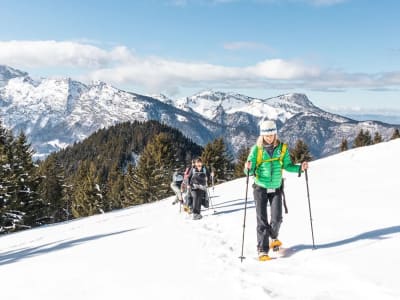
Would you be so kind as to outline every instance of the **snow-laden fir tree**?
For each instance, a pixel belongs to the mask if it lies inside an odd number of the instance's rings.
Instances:
[[[14,141],[12,148],[12,156],[11,167],[13,175],[13,185],[11,193],[11,201],[14,202],[16,209],[23,212],[25,214],[24,219],[24,225],[30,227],[40,225],[42,224],[41,220],[45,217],[45,205],[38,192],[38,188],[40,181],[37,165],[33,164],[32,156],[33,152],[25,134],[21,132]]]
[[[44,213],[43,208],[44,204],[37,192],[38,188],[39,180],[37,173],[37,169],[32,160],[32,151],[30,146],[24,133],[20,133],[18,137],[14,138],[11,131],[6,129],[0,123],[0,220],[1,232],[7,232],[39,225]]]

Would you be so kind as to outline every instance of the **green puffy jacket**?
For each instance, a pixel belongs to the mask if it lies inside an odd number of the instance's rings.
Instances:
[[[266,162],[261,163],[255,171],[258,150],[258,146],[254,145],[251,149],[247,161],[251,161],[251,167],[250,174],[255,174],[255,184],[256,184],[264,188],[268,188],[273,189],[280,188],[282,180],[282,168],[287,171],[292,172],[299,172],[300,166],[292,163],[289,152],[287,149],[282,161],[282,166],[279,160],[281,154],[282,148],[283,143],[280,143],[274,150],[272,158],[263,147],[262,159],[263,161],[273,158],[278,158],[277,160]],[[245,173],[247,176],[247,169],[245,169]]]

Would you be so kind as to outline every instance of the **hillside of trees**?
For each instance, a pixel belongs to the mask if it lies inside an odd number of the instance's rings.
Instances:
[[[244,176],[243,167],[250,149],[242,148],[235,163],[222,138],[218,138],[202,147],[183,135],[180,131],[154,121],[123,123],[98,131],[83,141],[70,146],[47,157],[44,161],[34,162],[32,158],[33,152],[24,132],[15,136],[0,123],[0,233],[6,233],[33,227],[87,216],[163,199],[173,194],[170,185],[174,170],[182,171],[191,164],[192,159],[201,156],[204,163],[215,175],[213,183],[217,184],[225,181]],[[296,163],[312,159],[307,146],[303,141],[299,140],[290,152],[292,159]],[[381,136],[376,132],[373,138],[368,132],[361,131],[354,143],[354,148],[381,142]],[[342,140],[341,151],[348,150],[347,140]],[[398,129],[393,134],[392,139],[400,137]]]
[[[0,234],[96,214],[163,199],[173,194],[169,186],[172,178],[172,173],[176,170],[183,172],[185,168],[190,165],[192,159],[201,156],[206,166],[215,172],[215,183],[232,179],[234,164],[221,137],[206,145],[204,149],[186,137],[178,130],[154,121],[143,122],[123,123],[98,131],[86,139],[50,155],[43,161],[34,163],[32,159],[33,153],[25,135],[21,133],[16,137],[0,124]]]

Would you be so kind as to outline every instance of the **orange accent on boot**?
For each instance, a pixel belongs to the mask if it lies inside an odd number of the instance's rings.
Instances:
[[[271,257],[266,254],[264,255],[260,255],[259,257],[259,261],[266,261],[271,260]]]
[[[280,247],[282,244],[282,242],[277,239],[276,239],[272,241],[270,245],[270,247],[271,249],[275,247]]]

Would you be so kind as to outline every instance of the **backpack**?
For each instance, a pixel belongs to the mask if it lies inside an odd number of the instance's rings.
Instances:
[[[184,179],[183,175],[180,173],[178,173],[174,175],[173,178],[174,183],[179,186],[181,185]]]
[[[184,180],[187,180],[189,178],[190,172],[192,168],[193,167],[189,167],[185,169],[184,176]]]

